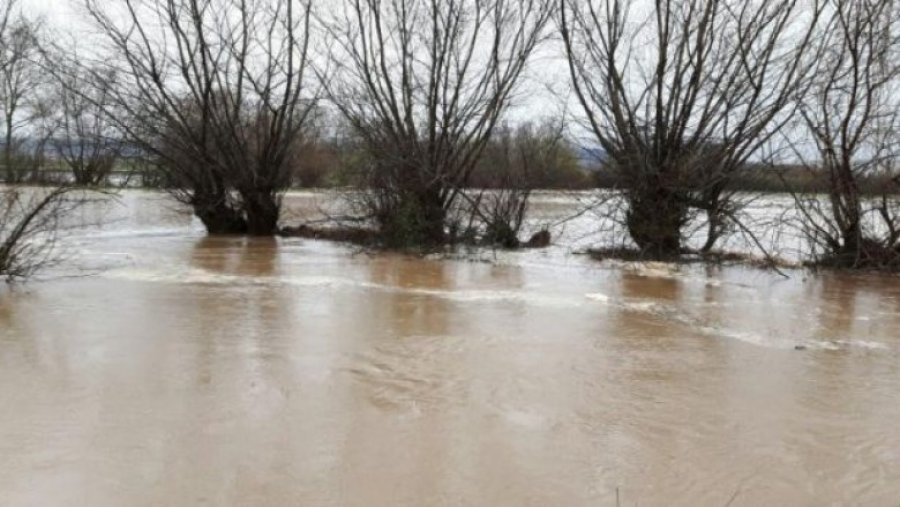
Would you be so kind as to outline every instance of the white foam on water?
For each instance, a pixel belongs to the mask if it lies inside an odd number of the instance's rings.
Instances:
[[[834,351],[852,349],[877,350],[883,351],[891,349],[886,343],[864,340],[811,340],[800,344],[808,349],[821,350],[829,350]]]
[[[624,310],[643,313],[648,313],[665,317],[680,321],[687,321],[689,317],[672,305],[650,300],[641,300],[615,299],[603,293],[589,293],[584,295],[585,298],[619,308]]]
[[[758,333],[743,331],[732,330],[716,326],[702,326],[697,329],[707,335],[715,337],[739,341],[748,344],[765,348],[786,349],[791,349],[795,347],[795,343],[782,340],[777,340]]]
[[[719,326],[702,324],[696,319],[672,306],[653,301],[639,301],[617,300],[603,293],[587,293],[585,298],[629,311],[645,313],[688,326],[705,335],[735,340],[745,343],[766,348],[787,349],[799,348],[813,350],[845,350],[855,348],[870,350],[890,350],[889,346],[885,343],[862,340],[806,340],[798,342],[785,339],[778,339],[759,333],[734,330]]]
[[[609,303],[611,300],[610,296],[602,293],[589,293],[584,295],[585,297],[592,300],[601,302],[605,303]]]
[[[483,290],[479,289],[463,290],[449,290],[393,287],[389,286],[382,286],[378,288],[392,291],[440,298],[458,302],[516,302],[551,307],[571,307],[580,305],[581,301],[577,299],[560,295],[556,296],[539,294],[518,290]]]
[[[103,274],[108,278],[145,282],[180,284],[222,284],[239,282],[241,278],[231,275],[219,274],[200,269],[166,270],[161,270],[149,268],[130,267],[128,268],[111,270]]]
[[[419,288],[413,287],[409,288],[330,276],[290,276],[268,277],[239,275],[218,273],[198,268],[171,271],[158,269],[129,267],[129,268],[110,270],[103,275],[111,278],[145,282],[179,284],[246,286],[283,286],[352,288],[439,298],[462,303],[497,302],[513,302],[548,307],[572,307],[581,305],[580,299],[558,295],[548,295],[518,290],[486,290],[482,289],[450,290]]]
[[[603,261],[607,264],[621,269],[630,274],[650,278],[657,278],[672,279],[681,277],[680,268],[679,264],[654,261],[630,261],[611,258]]]
[[[673,311],[670,308],[663,304],[651,301],[622,301],[617,303],[618,306],[624,309],[632,311],[657,314],[662,315],[673,315]]]
[[[140,238],[155,237],[176,236],[183,237],[186,232],[191,232],[193,229],[189,227],[157,227],[159,228],[128,229],[105,231],[94,231],[71,235],[69,238],[75,240],[111,239],[128,238]]]
[[[161,270],[149,268],[132,268],[112,270],[104,274],[105,277],[135,281],[176,284],[218,285],[239,286],[263,286],[286,285],[308,286],[312,287],[323,286],[358,285],[358,283],[346,279],[324,276],[313,276],[288,278],[257,276],[252,276],[218,273],[199,268],[195,268],[180,270]]]

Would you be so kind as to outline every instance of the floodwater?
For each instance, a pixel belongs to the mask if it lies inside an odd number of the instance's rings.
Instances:
[[[423,257],[365,253],[345,245],[299,239],[206,238],[192,218],[156,194],[128,191],[118,200],[84,211],[111,217],[104,226],[73,231],[66,240],[68,263],[45,279],[0,293],[0,505],[533,505],[540,506],[611,505],[856,505],[900,505],[900,278],[789,273],[790,279],[752,268],[599,262],[568,253],[565,244],[543,251]],[[543,197],[534,205],[538,216],[548,221],[569,211],[563,198]],[[315,208],[313,194],[296,194],[287,200],[296,216]]]

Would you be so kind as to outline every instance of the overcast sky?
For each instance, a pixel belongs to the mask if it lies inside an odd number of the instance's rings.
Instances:
[[[68,0],[19,0],[23,8],[30,12],[39,13],[53,19],[54,22],[59,21],[64,21],[69,15],[71,11],[71,2]]]
[[[543,55],[538,54],[532,64],[527,80],[519,90],[523,93],[517,101],[517,106],[508,112],[508,118],[514,121],[529,119],[537,120],[543,117],[557,115],[565,109],[565,100],[560,101],[559,95],[567,95],[568,72],[553,50],[550,57],[545,51]],[[65,34],[76,34],[81,31],[90,29],[79,7],[84,0],[18,0],[20,7],[32,17],[42,16],[51,28]],[[569,111],[574,111],[575,102],[569,104]],[[552,87],[553,91],[547,90]]]
[[[22,9],[29,14],[42,17],[55,28],[66,29],[70,29],[74,26],[83,26],[83,17],[77,14],[76,7],[78,0],[18,0]]]

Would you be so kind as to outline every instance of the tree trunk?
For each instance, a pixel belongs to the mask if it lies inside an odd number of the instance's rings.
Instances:
[[[859,220],[850,220],[841,231],[842,241],[841,249],[842,251],[838,253],[842,260],[841,264],[848,266],[855,267],[861,262],[865,262],[864,242],[862,236],[862,230]]]
[[[854,266],[859,263],[863,254],[863,237],[861,221],[862,216],[860,198],[860,191],[854,175],[850,162],[846,161],[837,168],[833,184],[836,188],[838,207],[836,215],[837,221],[840,226],[841,242],[841,252],[837,252],[843,259],[843,263]]]
[[[270,236],[275,235],[278,231],[278,224],[280,216],[280,206],[275,196],[271,192],[261,191],[255,192],[246,192],[242,194],[246,216],[247,233],[251,235],[260,236]]]
[[[6,183],[18,183],[16,176],[15,169],[12,162],[13,148],[12,144],[13,140],[13,131],[12,118],[9,115],[5,120],[5,128],[6,130],[4,142],[4,154],[3,152],[4,161],[5,179]]]
[[[724,222],[721,211],[718,205],[713,205],[707,211],[707,238],[700,251],[704,253],[710,252],[722,234],[724,226]]]
[[[655,259],[662,259],[676,256],[681,253],[682,228],[686,220],[687,208],[676,192],[663,188],[641,189],[633,192],[628,197],[627,228],[632,239],[643,254]]]
[[[440,190],[436,188],[429,189],[419,194],[420,208],[422,211],[421,234],[426,244],[437,245],[444,243],[446,240],[445,228],[446,222],[446,211],[440,198]]]
[[[206,228],[208,233],[213,235],[224,234],[246,234],[248,231],[248,223],[240,212],[223,203],[213,204],[204,204],[198,203],[194,205],[194,213],[199,218]]]
[[[384,209],[381,217],[380,230],[383,241],[388,245],[394,247],[403,247],[424,245],[433,246],[445,243],[447,239],[445,229],[447,215],[441,199],[439,188],[420,189],[401,191],[395,203],[391,205],[390,209]]]

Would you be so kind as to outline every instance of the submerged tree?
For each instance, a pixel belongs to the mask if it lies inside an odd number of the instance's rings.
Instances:
[[[802,123],[813,143],[810,150],[804,143],[794,144],[795,150],[810,171],[827,178],[827,198],[825,202],[816,195],[795,194],[804,233],[810,242],[817,261],[850,268],[900,268],[900,150],[900,18],[897,14],[900,4],[894,0],[826,0],[829,20],[819,35],[825,43],[826,51],[816,65],[816,79],[800,106]],[[885,183],[871,195],[864,195],[861,186],[866,180],[879,179]]]
[[[57,239],[60,232],[64,226],[63,222],[72,211],[86,202],[84,195],[75,195],[70,187],[60,187],[52,189],[30,189],[6,188],[0,189],[0,280],[10,282],[23,280],[52,265],[59,259]]]
[[[176,198],[191,206],[210,233],[247,233],[266,236],[277,231],[282,195],[290,183],[290,163],[298,138],[317,99],[311,90],[308,77],[311,9],[309,0],[85,0],[85,5],[108,50],[91,66],[93,77],[108,88],[106,110],[129,142],[155,159],[167,187]],[[113,83],[103,81],[112,74],[118,78]]]
[[[495,129],[473,174],[471,190],[463,194],[466,201],[466,210],[473,224],[479,224],[481,230],[468,232],[479,237],[480,243],[511,248],[519,246],[531,195],[536,189],[559,188],[577,186],[587,180],[587,176],[578,165],[577,155],[564,135],[564,121],[547,119],[539,123],[526,122],[514,127],[503,125]]]
[[[528,59],[544,36],[544,28],[552,13],[549,0],[345,0],[326,24],[336,51],[332,55],[336,78],[327,84],[329,95],[363,143],[368,163],[363,180],[365,212],[376,221],[385,241],[392,244],[436,244],[446,241],[448,231],[460,227],[453,213],[494,128],[509,106]]]
[[[707,214],[709,239],[703,249],[710,250],[736,214],[727,189],[729,182],[790,117],[784,113],[809,76],[810,40],[820,12],[818,4],[804,10],[799,0],[655,0],[651,6],[625,0],[560,0],[559,22],[575,91],[593,135],[608,156],[607,162],[622,183],[626,205],[625,222],[631,239],[645,255],[663,257],[680,253],[684,247],[685,226],[696,211]]]

